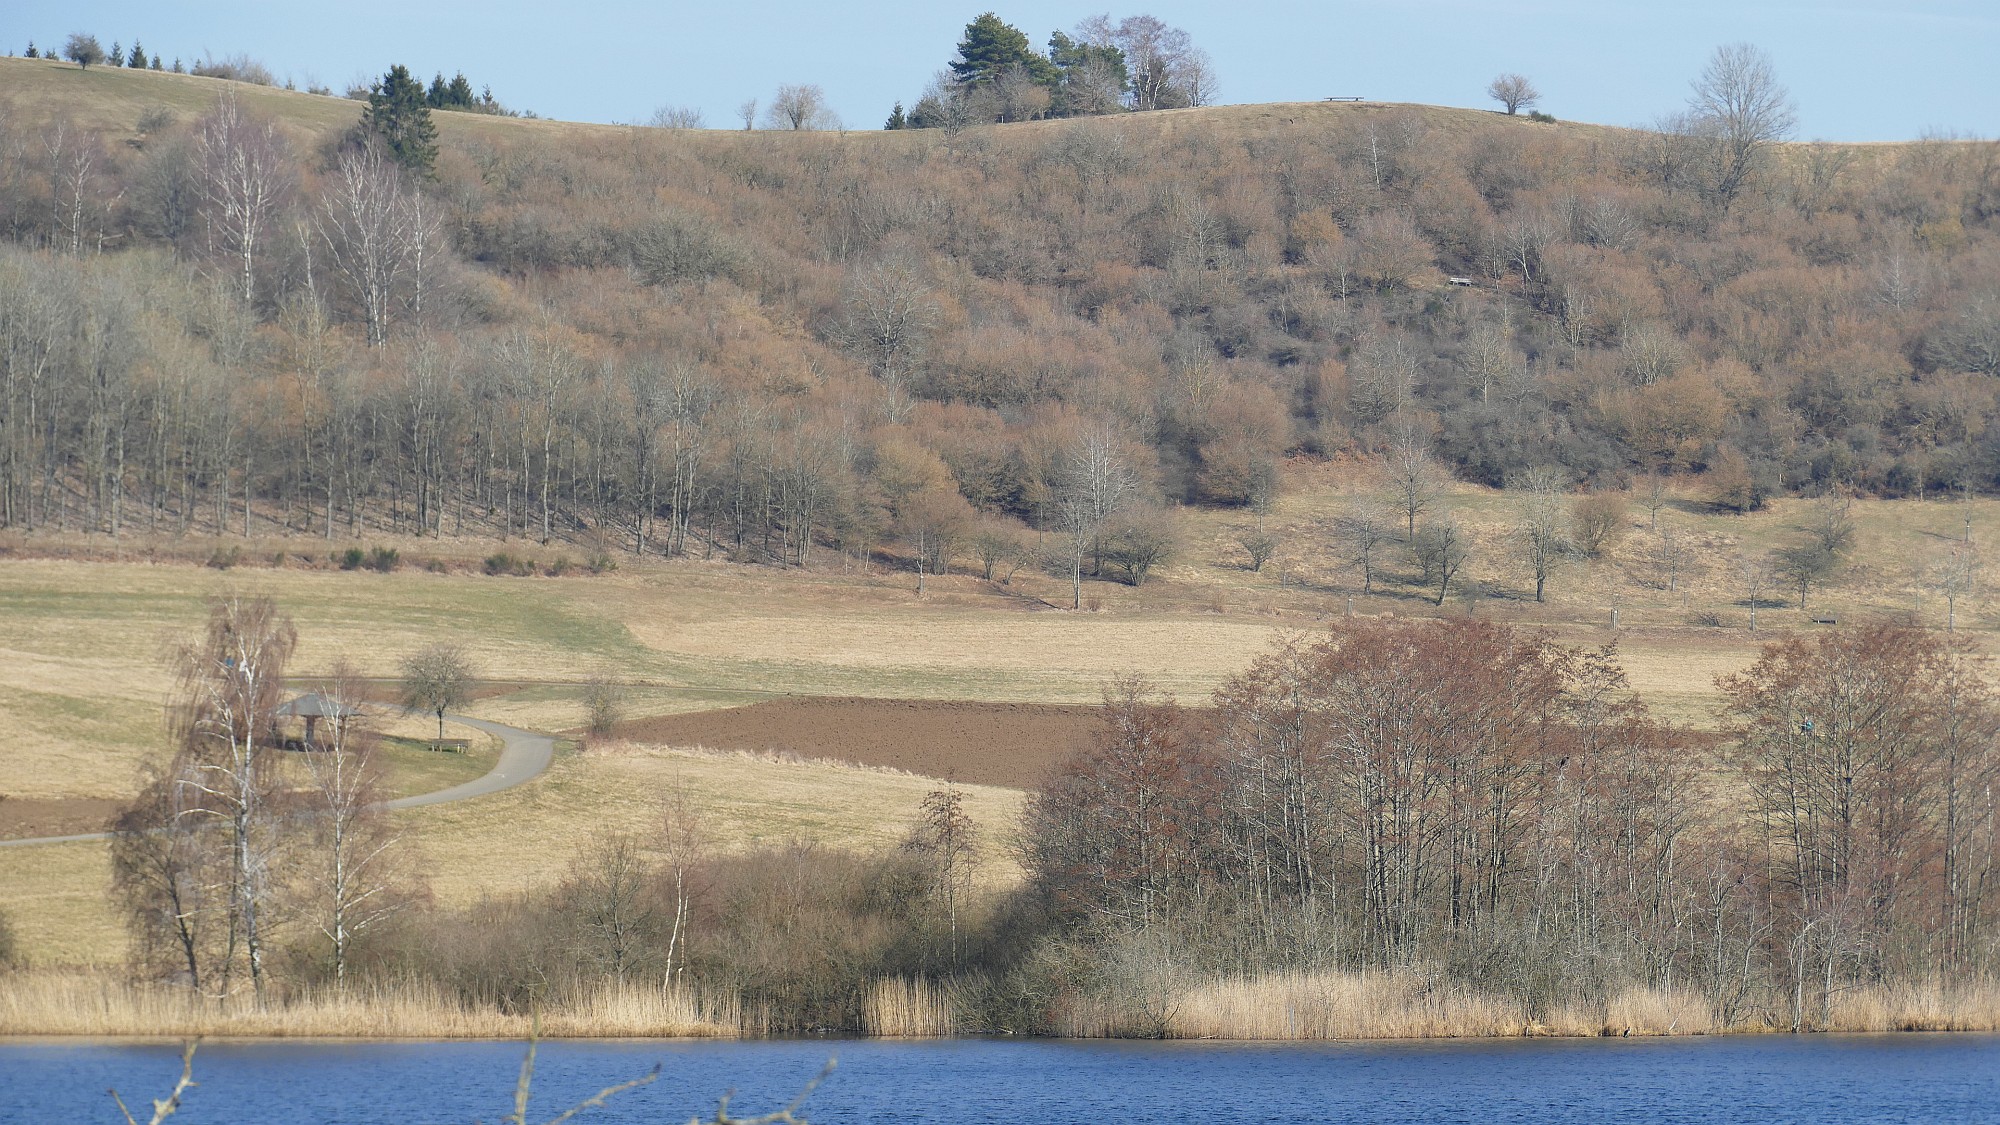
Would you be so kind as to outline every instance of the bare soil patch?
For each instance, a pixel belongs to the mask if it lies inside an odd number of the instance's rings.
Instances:
[[[773,752],[903,770],[917,774],[977,784],[1025,788],[1038,784],[1051,768],[1089,745],[1102,724],[1099,707],[1011,703],[816,697],[779,699],[736,708],[636,719],[620,725],[615,737],[646,744]]]
[[[55,798],[0,797],[0,839],[17,839],[90,833],[106,831],[125,803],[116,799],[77,797]]]

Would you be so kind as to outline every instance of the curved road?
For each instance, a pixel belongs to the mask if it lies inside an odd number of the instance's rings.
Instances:
[[[543,773],[552,763],[555,741],[549,736],[489,721],[448,714],[447,719],[499,737],[503,744],[499,758],[491,770],[475,780],[434,792],[384,801],[383,808],[394,810],[449,803],[491,794],[526,783]],[[17,839],[0,841],[0,848],[111,839],[109,832],[72,835]]]

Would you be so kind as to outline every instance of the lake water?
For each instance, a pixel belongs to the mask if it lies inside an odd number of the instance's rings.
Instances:
[[[834,1054],[839,1068],[801,1112],[816,1123],[1289,1122],[1450,1123],[1551,1122],[1945,1123],[2000,1122],[2000,1036],[1900,1035],[1631,1040],[1554,1040],[1300,1045],[969,1040],[937,1042],[789,1041],[726,1043],[627,1040],[550,1042],[542,1046],[530,1119],[541,1122],[601,1088],[665,1064],[660,1081],[583,1115],[579,1122],[673,1123],[713,1113],[715,1095],[734,1088],[733,1114],[752,1115],[779,1107]],[[212,1042],[196,1055],[197,1081],[172,1125],[258,1125],[501,1121],[508,1113],[523,1046],[517,1043]],[[176,1046],[41,1041],[0,1043],[0,1122],[45,1125],[120,1121],[105,1088],[114,1085],[136,1109],[167,1090],[180,1070]]]

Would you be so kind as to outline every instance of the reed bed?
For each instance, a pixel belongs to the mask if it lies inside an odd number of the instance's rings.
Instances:
[[[1875,985],[1852,987],[1837,994],[1832,1000],[1825,1030],[1855,1032],[1907,1031],[2000,1031],[2000,987],[1990,983],[1965,986],[1943,986],[1932,983],[1920,985]]]
[[[863,1032],[868,1035],[892,1038],[933,1038],[954,1036],[963,1026],[951,988],[920,978],[888,977],[876,980],[862,999]]]
[[[1205,982],[1188,989],[1164,1008],[1164,1034],[1169,1037],[1289,1040],[1467,1037],[1518,1035],[1529,1029],[1516,1004],[1459,986],[1434,984],[1411,972],[1281,973]]]
[[[1704,997],[1688,992],[1636,986],[1620,993],[1607,1003],[1598,1030],[1604,1034],[1654,1035],[1707,1034],[1722,1030],[1717,1014]]]
[[[1530,1020],[1515,1001],[1403,970],[1269,974],[1086,994],[1058,1003],[1050,1027],[1058,1035],[1081,1038],[1149,1037],[1261,1040],[1344,1040],[1523,1036],[1692,1035],[1775,1030],[1774,1016],[1727,1028],[1698,994],[1649,988],[1629,988],[1602,1004],[1576,1003]],[[529,1014],[466,1004],[424,983],[294,995],[259,1008],[246,1001],[222,1003],[197,999],[176,988],[122,982],[104,973],[49,972],[0,975],[0,1036],[183,1037],[203,1036],[450,1039],[525,1038],[532,1032]],[[546,1037],[728,1037],[762,1034],[773,1026],[768,1012],[746,1009],[733,992],[618,985],[539,1011],[540,1033]],[[1855,985],[1837,992],[1828,1012],[1806,1021],[1813,1031],[2000,1031],[2000,985]],[[961,989],[924,978],[887,977],[871,982],[862,999],[862,1033],[887,1038],[943,1038],[975,1029]]]
[[[135,1037],[218,1036],[441,1039],[526,1037],[531,1031],[530,1015],[465,1005],[428,985],[415,984],[300,995],[258,1007],[246,1001],[219,1003],[195,998],[180,989],[121,982],[92,973],[49,974],[0,976],[0,1035]],[[573,1004],[551,1006],[540,1013],[540,1034],[550,1037],[620,1036],[731,1037],[741,1033],[735,996],[706,996],[693,989],[613,988]]]

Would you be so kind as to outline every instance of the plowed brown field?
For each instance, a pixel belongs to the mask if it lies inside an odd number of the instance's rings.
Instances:
[[[639,719],[619,725],[616,735],[634,742],[670,746],[776,752],[890,768],[975,784],[1022,787],[1035,786],[1051,767],[1090,744],[1100,725],[1100,708],[1035,704],[813,697],[779,699],[742,707]]]

